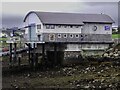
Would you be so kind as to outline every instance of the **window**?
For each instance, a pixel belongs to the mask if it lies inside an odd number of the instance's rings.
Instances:
[[[71,28],[73,28],[72,24],[70,27]]]
[[[102,49],[101,45],[98,45],[99,50],[101,47]]]
[[[96,31],[97,30],[97,26],[93,26],[93,31]]]
[[[41,29],[41,25],[39,25],[41,24],[37,25],[37,29]]]
[[[77,28],[79,28],[79,26],[74,26]]]
[[[61,28],[61,25],[58,25],[58,28]]]
[[[70,34],[70,38],[73,38],[73,34]]]
[[[58,38],[61,38],[61,34],[58,34]]]
[[[109,31],[110,30],[110,26],[106,26],[104,27],[106,31]]]
[[[80,36],[83,37],[83,35]]]
[[[50,25],[46,25],[46,29],[50,29]]]
[[[79,38],[79,34],[76,34],[75,37],[78,38]]]
[[[87,45],[87,48],[91,48],[91,45]]]
[[[67,34],[64,34],[64,38],[67,38]]]
[[[51,29],[55,29],[55,26],[53,25],[51,25]]]
[[[81,40],[82,42],[84,38],[82,34],[81,36]]]
[[[83,26],[81,26],[81,30],[83,30]]]
[[[55,41],[55,34],[49,34],[49,41]]]
[[[64,25],[64,28],[67,28],[67,25]]]
[[[38,41],[42,40],[41,39],[41,35],[38,35]]]

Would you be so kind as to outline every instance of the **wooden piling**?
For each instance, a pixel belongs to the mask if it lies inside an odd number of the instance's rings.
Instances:
[[[54,44],[54,64],[57,65],[57,46],[58,45]]]
[[[9,63],[11,64],[9,64],[11,68],[12,62],[12,43],[10,43],[9,50],[10,51],[9,58]]]
[[[18,61],[17,60],[16,50],[17,48],[17,43],[14,43],[14,62]]]
[[[45,44],[42,44],[42,65],[45,61]]]
[[[34,60],[33,62],[34,58],[33,60],[34,56],[33,51],[31,54],[31,68],[35,67],[34,66]]]
[[[28,47],[28,60],[30,66],[31,63],[31,44],[29,42]]]
[[[36,55],[35,43],[33,45],[33,66],[35,67],[36,60],[36,56],[35,53]]]
[[[18,67],[22,66],[21,65],[21,55],[19,55],[18,60]]]

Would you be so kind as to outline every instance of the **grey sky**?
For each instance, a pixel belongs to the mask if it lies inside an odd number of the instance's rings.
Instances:
[[[117,26],[118,22],[118,3],[116,2],[18,2],[20,3],[16,2],[5,2],[3,3],[2,4],[2,27],[17,27],[15,26],[22,27],[23,25],[23,20],[25,16],[29,11],[34,11],[32,10],[39,11],[46,11],[63,12],[67,12],[84,13],[100,13],[98,14],[102,13],[106,14],[112,17],[112,18],[116,23],[115,22],[114,26]]]

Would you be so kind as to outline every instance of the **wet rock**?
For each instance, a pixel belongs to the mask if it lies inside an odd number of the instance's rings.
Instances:
[[[109,70],[109,67],[105,67],[106,70]]]
[[[75,85],[78,87],[80,87],[80,84]]]
[[[101,73],[105,71],[103,70],[100,71]]]
[[[84,86],[84,88],[90,88],[90,86],[86,85],[88,86]]]
[[[29,77],[30,77],[30,74],[26,75]]]
[[[89,67],[85,69],[87,70],[91,69],[89,68]]]
[[[109,87],[112,87],[112,84],[110,84]]]
[[[87,72],[88,71],[84,71],[85,75]]]
[[[105,54],[102,56],[107,57],[110,55],[108,53],[103,53]]]
[[[113,56],[113,52],[110,52],[109,55],[110,56],[112,57]]]
[[[112,54],[116,57],[118,57],[120,55],[116,53],[117,54]]]
[[[97,72],[99,74],[102,72]]]
[[[99,88],[102,88],[102,86],[99,86]]]
[[[119,74],[115,74],[115,76],[120,76],[120,72]]]

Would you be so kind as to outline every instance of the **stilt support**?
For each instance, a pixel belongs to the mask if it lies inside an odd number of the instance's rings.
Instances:
[[[22,66],[21,65],[21,55],[19,55],[18,60],[18,67]]]
[[[42,44],[42,65],[45,61],[45,44]]]
[[[54,64],[57,65],[57,46],[58,45],[54,44]]]
[[[11,64],[9,64],[11,68],[12,64],[12,43],[10,43],[9,50],[10,51],[9,58],[9,63]]]
[[[31,44],[29,42],[28,47],[28,60],[30,66],[31,63]]]
[[[33,45],[33,67],[35,67],[36,56],[35,53],[36,55],[35,43]]]
[[[14,64],[17,60],[16,51],[17,47],[17,43],[14,43]]]

